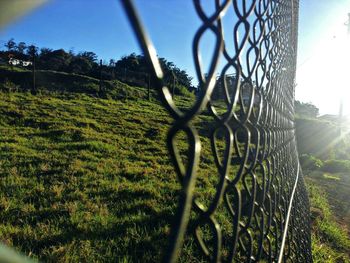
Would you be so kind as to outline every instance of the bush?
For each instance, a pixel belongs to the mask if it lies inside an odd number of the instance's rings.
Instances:
[[[193,98],[195,97],[194,93],[189,91],[188,88],[182,85],[176,85],[175,91],[175,95],[181,95],[189,98]]]
[[[80,89],[84,92],[82,93],[92,94],[96,94],[98,93],[100,89],[99,85],[93,82],[90,82],[81,84],[77,83],[76,87],[77,86],[78,88],[80,84]],[[76,84],[75,82],[74,84]]]
[[[7,79],[6,78],[5,82],[1,83],[0,86],[0,90],[6,92],[18,92],[19,86],[12,82]]]
[[[300,163],[301,165],[304,170],[317,170],[323,166],[323,161],[311,155],[307,154],[302,154],[299,158]]]
[[[323,166],[322,169],[323,171],[331,173],[346,172],[350,172],[350,161],[346,160],[329,160],[325,161]]]

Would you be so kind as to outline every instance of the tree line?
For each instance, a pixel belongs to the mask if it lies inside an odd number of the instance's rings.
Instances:
[[[153,85],[153,81],[150,74],[151,70],[144,56],[133,53],[122,57],[118,59],[110,59],[109,62],[98,60],[98,56],[94,52],[88,51],[84,51],[76,53],[73,50],[67,51],[63,49],[53,49],[45,47],[40,48],[33,44],[28,45],[24,42],[15,43],[14,39],[10,39],[4,44],[4,48],[0,52],[0,57],[3,61],[7,61],[12,57],[24,61],[32,61],[36,69],[41,70],[51,70],[84,75],[105,80],[112,80],[117,79],[132,85],[145,86]],[[167,86],[179,85],[183,86],[190,90],[195,89],[192,85],[192,79],[185,70],[182,70],[172,62],[168,61],[164,58],[159,58],[162,67],[165,75],[164,79]]]

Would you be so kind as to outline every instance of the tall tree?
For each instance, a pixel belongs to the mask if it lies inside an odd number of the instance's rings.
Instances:
[[[133,53],[127,56],[124,56],[115,63],[115,69],[117,73],[117,76],[123,80],[128,80],[126,81],[135,80],[135,84],[143,83],[143,86],[147,84],[144,77],[150,75],[151,69],[144,56],[142,55],[137,55]],[[164,73],[164,80],[166,85],[171,85],[175,82],[180,85],[184,86],[190,89],[191,85],[192,79],[185,71],[180,69],[172,62],[168,61],[164,58],[159,58],[160,63]]]
[[[27,49],[27,54],[31,56],[32,57],[34,57],[38,55],[38,47],[33,44],[31,45],[29,45]]]
[[[17,53],[18,51],[21,55],[25,54],[25,52],[27,48],[27,46],[25,42],[19,42],[16,47]]]
[[[6,44],[5,43],[5,47],[9,50],[7,51],[14,51],[16,46],[16,43],[12,37],[10,40],[8,40]]]
[[[63,49],[60,49],[56,50],[45,50],[45,52],[42,52],[40,56],[40,64],[43,69],[48,69],[52,70],[59,71],[69,72],[69,66],[71,62],[72,59],[72,55],[71,55],[64,50]]]
[[[74,57],[73,57],[69,65],[70,72],[78,74],[83,74],[88,75],[91,71],[93,67],[93,63],[88,59],[85,57],[80,56],[76,56]]]
[[[88,60],[92,63],[97,61],[97,55],[93,52],[83,51],[85,52],[81,52],[77,55]]]

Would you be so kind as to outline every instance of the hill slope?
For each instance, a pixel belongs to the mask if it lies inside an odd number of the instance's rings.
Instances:
[[[171,124],[171,120],[160,104],[146,100],[147,90],[140,88],[130,87],[122,83],[105,83],[109,88],[102,98],[96,97],[96,92],[87,92],[86,88],[78,90],[73,87],[98,87],[98,80],[77,76],[68,76],[75,81],[59,80],[65,77],[65,73],[43,72],[42,87],[37,95],[32,95],[18,82],[20,92],[11,93],[0,92],[0,194],[0,240],[32,257],[48,262],[113,262],[117,261],[146,262],[159,261],[169,232],[169,227],[176,208],[179,185],[173,166],[169,159],[165,143],[167,132]],[[216,171],[208,140],[202,137],[204,155],[196,193],[201,200],[210,200],[218,179],[208,175]],[[326,256],[333,255],[329,262],[337,262],[335,257],[345,257],[343,245],[340,249],[334,245],[334,239],[314,239],[315,262],[324,260]],[[192,240],[187,240],[183,262],[193,262],[196,251]],[[196,120],[201,135],[207,135],[209,119],[205,114]],[[180,96],[178,101],[184,108],[189,107],[191,100]],[[7,79],[21,82],[22,78],[15,74],[11,77],[7,74]],[[223,215],[221,224],[230,226],[229,218]],[[316,225],[313,232],[318,236],[320,226]],[[185,152],[186,144],[180,143],[180,150]],[[50,79],[55,79],[58,84],[50,86]],[[311,196],[314,205],[318,197]],[[66,85],[66,91],[62,92],[62,85]],[[179,137],[180,142],[184,141],[185,136]],[[319,195],[319,190],[314,191],[310,191]]]
[[[117,80],[109,81],[104,80],[100,82],[100,80],[87,76],[47,70],[36,70],[35,77],[36,86],[34,91],[33,88],[33,75],[31,71],[25,69],[13,67],[12,69],[8,66],[0,65],[0,88],[4,91],[31,91],[37,93],[49,91],[51,93],[77,93],[86,94],[103,98],[119,99],[134,98],[148,98],[148,91],[143,88],[129,86]],[[149,92],[154,95],[154,90]]]
[[[170,120],[160,105],[142,100],[128,101],[118,101],[99,99],[79,94],[50,96],[42,95],[34,96],[27,93],[7,94],[1,93],[0,112],[0,236],[2,241],[44,261],[58,261],[91,262],[95,260],[110,262],[119,257],[149,260],[159,256],[159,248],[163,245],[167,227],[167,221],[172,212],[174,198],[178,185],[167,156],[164,139]]]
[[[8,93],[0,92],[0,145],[0,240],[6,244],[13,246],[26,254],[46,262],[116,262],[114,260],[151,262],[159,261],[169,230],[169,225],[176,210],[178,191],[180,186],[172,164],[169,159],[165,142],[171,119],[160,104],[141,99],[123,100],[102,99],[78,93],[51,93],[43,92],[34,96],[30,92]],[[217,179],[207,176],[215,170],[214,160],[210,153],[210,143],[204,139],[203,146],[204,157],[207,164],[201,168],[203,177],[198,179],[201,187],[197,192],[199,198],[210,200],[213,189]],[[191,261],[194,252],[189,244],[188,253],[184,256],[184,261]],[[180,104],[190,106],[190,99],[181,96]],[[180,151],[185,150],[186,144],[181,144],[185,137],[180,136]],[[206,117],[202,116],[197,122],[205,121]]]

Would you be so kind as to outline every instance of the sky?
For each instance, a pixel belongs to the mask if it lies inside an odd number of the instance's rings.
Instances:
[[[16,42],[24,41],[28,44],[34,44],[40,47],[48,47],[54,49],[62,48],[76,52],[83,51],[92,51],[107,62],[111,59],[118,59],[133,52],[140,53],[138,45],[121,5],[120,0],[51,0],[46,4],[12,23],[0,31],[0,47],[9,39],[14,38]],[[350,80],[347,69],[347,61],[350,45],[346,36],[347,27],[343,24],[349,19],[347,15],[350,11],[350,0],[300,0],[299,25],[298,62],[296,84],[296,99],[315,104],[320,110],[320,114],[338,114],[340,101],[343,101],[345,114],[350,114]],[[195,14],[192,1],[186,0],[135,0],[136,5],[160,57],[164,57],[182,69],[188,71],[191,76],[195,76],[192,53],[192,44],[193,36],[201,22]],[[204,56],[204,64],[207,64],[214,45],[206,44],[201,46]],[[214,37],[209,34],[203,43],[211,43]],[[212,10],[211,1],[206,0],[208,4],[205,9]]]
[[[345,115],[350,115],[350,80],[349,76],[350,62],[350,48],[349,37],[347,37],[347,27],[345,23],[348,19],[348,14],[350,11],[350,0],[301,0],[300,5],[299,30],[298,57],[296,85],[296,99],[306,102],[311,102],[320,108],[320,114],[339,114],[340,101],[342,101]]]

